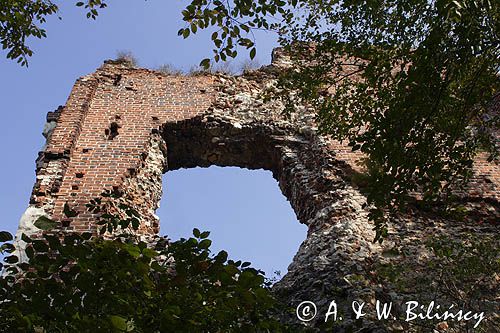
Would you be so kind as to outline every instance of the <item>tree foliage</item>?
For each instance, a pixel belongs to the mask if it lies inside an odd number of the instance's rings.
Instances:
[[[137,215],[133,209],[122,203],[115,213],[108,213],[106,203],[95,198],[88,206],[89,211],[98,211],[102,216],[96,222],[105,238],[88,233],[81,234],[56,231],[59,223],[46,217],[40,217],[34,224],[44,232],[29,237],[23,233],[20,241],[27,245],[18,249],[12,244],[13,236],[7,232],[0,232],[0,243],[5,265],[0,264],[3,274],[0,278],[0,319],[2,330],[10,332],[240,332],[288,332],[293,328],[282,324],[276,318],[286,310],[273,296],[270,291],[271,281],[265,278],[264,272],[253,268],[249,262],[229,260],[227,252],[211,253],[210,233],[194,229],[192,237],[171,242],[166,238],[158,236],[144,243],[136,233],[139,227]],[[103,199],[112,198],[113,192],[105,192]],[[66,216],[73,214],[70,207],[64,208]],[[21,252],[27,260],[18,260]]]
[[[320,131],[338,140],[347,142],[354,151],[359,150],[367,155],[368,202],[372,205],[370,216],[376,223],[377,240],[386,234],[386,218],[404,207],[412,193],[420,191],[427,202],[452,198],[453,190],[464,184],[471,174],[472,161],[479,149],[490,151],[490,161],[497,157],[495,132],[498,128],[498,114],[490,114],[489,109],[495,94],[499,91],[500,25],[500,5],[488,0],[409,0],[341,1],[279,0],[263,1],[241,0],[230,2],[202,0],[193,0],[182,14],[188,25],[178,33],[186,37],[202,28],[217,27],[212,37],[214,47],[213,62],[236,56],[239,45],[251,50],[251,57],[255,52],[251,33],[255,29],[273,30],[279,34],[279,41],[293,60],[293,69],[282,74],[276,98],[282,98],[291,112],[297,104],[307,103],[315,108]],[[206,58],[201,65],[209,66],[211,60]]]
[[[10,332],[44,331],[53,332],[179,332],[283,331],[284,327],[271,317],[271,311],[276,305],[262,272],[250,267],[250,263],[228,260],[228,255],[224,250],[213,256],[210,252],[209,233],[194,229],[194,237],[170,243],[164,238],[158,238],[153,248],[130,237],[107,240],[100,238],[92,238],[90,234],[77,234],[65,235],[63,239],[55,235],[45,234],[42,239],[23,238],[28,244],[26,251],[30,262],[19,263],[15,255],[6,256],[6,275],[0,279],[0,318],[3,330]],[[4,242],[2,250],[11,254],[14,250],[14,245]],[[1,232],[1,241],[7,241],[13,238],[7,233]]]
[[[58,5],[54,2],[50,0],[2,0],[0,3],[0,41],[2,45],[2,49],[7,50],[7,58],[15,60],[23,66],[28,66],[28,57],[32,56],[33,52],[28,45],[28,39],[32,37],[40,39],[46,37],[46,30],[41,27],[46,21],[47,17],[57,13],[59,9]],[[94,19],[98,16],[98,10],[106,7],[105,1],[97,0],[76,1],[76,6],[85,8],[87,10],[86,17]]]

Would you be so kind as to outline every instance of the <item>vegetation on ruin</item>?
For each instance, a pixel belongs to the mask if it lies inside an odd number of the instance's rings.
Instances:
[[[71,234],[58,231],[60,223],[41,216],[34,224],[45,233],[36,237],[21,236],[26,245],[22,261],[13,242],[13,236],[7,232],[0,232],[0,250],[4,256],[3,273],[0,277],[0,319],[4,331],[13,332],[306,332],[308,327],[288,323],[295,312],[281,303],[270,290],[271,282],[259,271],[246,262],[228,260],[228,254],[224,251],[215,254],[210,251],[209,233],[194,229],[192,237],[172,242],[163,237],[156,237],[146,243],[133,234],[140,224],[134,209],[122,206],[124,215],[103,214],[96,222],[100,227],[100,234],[113,235],[112,239],[93,236],[89,233]],[[394,288],[402,298],[418,295],[419,300],[450,302],[464,308],[488,312],[485,323],[478,327],[478,332],[486,332],[500,328],[500,319],[495,313],[495,292],[500,274],[500,260],[497,239],[481,238],[471,234],[459,239],[432,236],[421,241],[429,253],[421,263],[409,265],[404,260],[384,263],[375,261],[369,275],[352,274],[345,277],[353,287],[362,289],[375,284]],[[412,328],[419,332],[428,332],[438,324],[439,320],[411,322]],[[385,254],[394,257],[407,258],[406,248],[395,247]],[[450,327],[469,332],[470,322],[449,322]],[[320,330],[332,329],[336,322],[320,323]],[[95,200],[87,206],[93,212],[101,203]],[[65,209],[67,215],[71,215],[71,209]],[[362,327],[362,321],[353,324]]]
[[[376,263],[373,267],[375,281],[391,287],[400,295],[415,295],[419,302],[429,304],[433,301],[443,304],[454,304],[463,309],[472,309],[478,313],[483,312],[487,315],[483,324],[474,329],[470,323],[448,320],[445,326],[452,330],[463,332],[494,332],[500,330],[500,317],[497,313],[495,299],[499,287],[500,265],[500,259],[499,240],[489,236],[479,235],[469,232],[456,237],[457,235],[428,236],[422,240],[422,245],[429,254],[421,257],[420,262],[410,265],[406,262],[398,262]],[[441,320],[435,318],[431,320],[419,320],[413,324],[416,332],[429,332],[439,325]],[[404,257],[409,255],[405,248],[394,247],[385,254],[394,257]]]
[[[279,42],[291,57],[293,70],[281,73],[277,90],[271,93],[272,98],[282,99],[288,112],[297,112],[295,106],[305,104],[315,107],[320,131],[366,154],[366,189],[368,202],[372,207],[369,217],[376,223],[377,239],[381,240],[387,233],[386,222],[402,210],[415,192],[422,192],[424,201],[452,203],[454,190],[466,184],[472,173],[472,163],[478,151],[488,151],[490,161],[497,160],[498,115],[490,112],[493,98],[500,89],[499,71],[500,47],[500,5],[490,0],[442,0],[336,1],[283,0],[261,1],[242,0],[231,3],[221,1],[193,0],[182,13],[186,26],[178,32],[185,38],[202,29],[216,27],[213,35],[214,55],[200,63],[205,65],[237,56],[238,48],[248,49],[251,57],[255,57],[256,45],[251,32],[256,29],[275,31],[279,36]]]
[[[390,0],[386,1],[238,0],[230,2],[215,0],[192,0],[182,13],[185,26],[177,32],[185,39],[203,29],[212,29],[213,57],[202,60],[201,65],[207,68],[218,62],[236,57],[241,49],[248,50],[251,59],[255,58],[257,50],[253,32],[261,29],[274,32],[279,36],[279,42],[290,54],[294,70],[284,72],[279,79],[278,89],[270,94],[273,98],[283,99],[287,112],[297,112],[294,107],[300,103],[315,107],[320,131],[366,154],[366,191],[371,210],[370,217],[376,223],[377,239],[381,240],[386,233],[386,222],[405,207],[414,192],[422,192],[424,201],[431,203],[438,201],[453,203],[453,190],[466,184],[472,173],[472,163],[479,150],[487,152],[491,160],[497,159],[497,144],[493,133],[498,130],[498,114],[489,113],[492,100],[500,87],[499,73],[500,43],[500,7],[498,2],[487,0]],[[42,27],[46,17],[57,13],[58,6],[50,0],[3,1],[0,5],[0,39],[8,57],[25,65],[32,53],[27,44],[28,37],[44,38],[46,33]],[[107,5],[102,0],[88,0],[75,3],[86,10],[87,17],[95,19],[99,10]]]

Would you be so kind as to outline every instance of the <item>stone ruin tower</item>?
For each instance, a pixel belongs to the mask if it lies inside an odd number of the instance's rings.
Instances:
[[[282,105],[276,101],[265,101],[261,93],[275,82],[277,73],[287,66],[287,58],[275,49],[272,65],[238,76],[230,76],[219,74],[203,74],[190,76],[170,75],[150,70],[134,68],[125,62],[107,61],[94,73],[77,79],[65,106],[48,113],[44,132],[47,142],[37,161],[36,180],[28,208],[21,220],[18,233],[34,234],[39,230],[32,224],[42,215],[61,222],[61,232],[79,232],[96,231],[95,216],[84,207],[92,199],[98,197],[106,190],[119,191],[121,200],[135,208],[143,216],[139,233],[146,236],[159,233],[159,220],[155,214],[162,192],[162,174],[168,170],[216,165],[270,170],[300,221],[308,227],[307,237],[289,267],[289,272],[275,287],[293,308],[304,300],[314,301],[320,313],[325,313],[331,300],[365,300],[372,308],[376,299],[384,298],[396,301],[404,297],[385,285],[370,283],[377,263],[405,263],[415,268],[420,264],[412,257],[386,254],[388,249],[405,248],[411,253],[423,253],[425,235],[459,234],[472,227],[468,222],[449,223],[441,218],[417,210],[401,217],[400,224],[392,225],[389,238],[381,245],[373,244],[374,234],[363,205],[365,198],[351,176],[362,169],[355,163],[361,156],[346,146],[318,134],[312,110],[304,108],[290,119],[282,115]],[[469,192],[463,194],[466,205],[477,212],[473,230],[489,235],[499,233],[498,224],[477,224],[477,220],[494,221],[499,219],[500,171],[497,165],[489,163],[480,155],[475,164],[475,175]],[[62,213],[65,203],[78,213],[70,219]]]

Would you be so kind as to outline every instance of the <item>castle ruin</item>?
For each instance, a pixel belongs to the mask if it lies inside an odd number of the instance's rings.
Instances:
[[[65,105],[48,114],[44,132],[47,142],[37,161],[36,180],[28,208],[21,220],[18,233],[34,234],[39,231],[33,224],[39,216],[45,216],[61,222],[60,231],[65,232],[96,232],[95,215],[84,206],[105,191],[118,191],[122,201],[135,208],[143,218],[138,232],[146,237],[159,234],[159,220],[155,213],[162,194],[162,174],[169,170],[216,165],[270,170],[300,221],[308,227],[307,237],[295,256],[287,274],[274,288],[293,307],[306,300],[315,302],[319,311],[326,312],[331,299],[363,300],[372,308],[380,298],[398,301],[408,297],[387,286],[373,282],[374,265],[388,263],[409,265],[413,270],[425,264],[425,237],[435,235],[459,235],[468,232],[498,235],[500,174],[499,167],[480,154],[476,162],[470,189],[464,196],[464,204],[476,213],[473,221],[448,223],[444,218],[416,209],[401,217],[399,222],[391,226],[389,236],[382,245],[373,243],[374,236],[373,225],[368,221],[364,195],[352,176],[363,169],[356,163],[362,156],[345,145],[318,134],[313,110],[305,108],[289,117],[283,115],[280,101],[266,101],[261,94],[275,83],[277,74],[287,63],[286,57],[276,51],[271,65],[237,76],[218,74],[204,74],[192,76],[170,75],[146,69],[139,69],[118,61],[108,61],[94,73],[77,80]],[[78,214],[70,219],[63,212],[65,204]],[[389,252],[395,248],[408,250],[408,255]],[[492,297],[492,301],[499,302],[498,291]]]

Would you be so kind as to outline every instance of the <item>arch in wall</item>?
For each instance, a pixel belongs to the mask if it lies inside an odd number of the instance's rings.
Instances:
[[[278,126],[274,123],[257,121],[253,119],[221,117],[213,113],[208,113],[176,122],[168,122],[162,125],[160,130],[151,136],[149,153],[144,159],[152,164],[145,163],[131,179],[129,185],[123,187],[125,191],[136,188],[131,183],[139,179],[156,179],[156,185],[149,184],[138,187],[161,189],[161,176],[165,171],[183,168],[218,166],[234,166],[250,169],[263,169],[271,171],[282,192],[289,201],[299,221],[308,227],[307,237],[300,247],[291,264],[288,272],[274,288],[285,296],[290,305],[312,297],[319,306],[327,306],[328,299],[324,296],[342,289],[347,290],[348,286],[342,279],[349,271],[356,260],[365,260],[377,246],[371,242],[374,236],[362,205],[365,199],[350,183],[346,174],[346,165],[338,159],[325,140],[314,131],[304,132]],[[354,243],[362,250],[356,259],[349,258],[349,251],[342,251],[351,248]],[[145,170],[156,170],[155,176],[142,177],[150,172]],[[152,195],[158,203],[161,194]],[[343,266],[342,262],[353,264]]]
[[[327,307],[330,299],[326,296],[344,290],[346,299],[357,299],[360,290],[350,288],[344,277],[352,272],[353,266],[369,257],[378,246],[372,243],[374,235],[366,213],[362,206],[366,198],[352,186],[348,176],[349,168],[343,161],[339,160],[327,141],[313,129],[309,130],[290,126],[288,122],[281,122],[259,119],[246,112],[229,113],[225,110],[221,112],[213,111],[178,121],[166,121],[151,133],[148,144],[142,155],[142,163],[127,176],[121,188],[124,198],[139,211],[148,225],[144,225],[143,232],[149,234],[158,232],[159,224],[155,213],[162,194],[162,175],[169,170],[184,168],[219,166],[233,166],[250,169],[263,169],[271,171],[283,194],[289,201],[299,221],[308,227],[307,237],[302,244],[289,267],[288,272],[273,288],[291,305],[297,304],[304,300],[315,300],[318,307]],[[353,245],[358,250],[355,258],[351,256]]]

